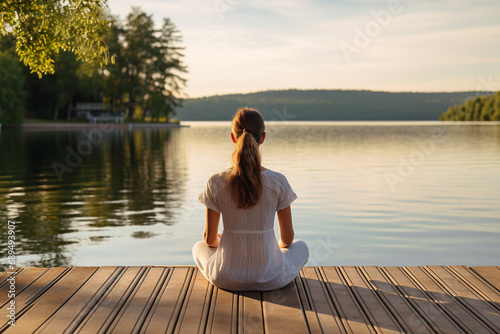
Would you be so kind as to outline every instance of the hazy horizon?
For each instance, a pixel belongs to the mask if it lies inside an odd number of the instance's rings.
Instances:
[[[371,92],[394,93],[453,93],[476,92],[485,92],[493,94],[496,90],[489,91],[485,90],[467,90],[445,91],[392,91],[386,90],[364,89],[363,88],[357,89],[331,88],[285,88],[281,89],[277,88],[275,89],[271,89],[254,91],[240,92],[214,93],[215,94],[196,96],[190,96],[186,98],[193,99],[209,97],[215,96],[234,95],[242,95],[259,93],[277,91],[287,91],[291,90],[308,91],[322,90],[331,91],[367,91]]]

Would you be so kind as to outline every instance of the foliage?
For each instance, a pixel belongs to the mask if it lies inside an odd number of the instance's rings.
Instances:
[[[103,8],[106,4],[106,0],[33,0],[29,1],[17,0],[1,0],[0,5],[0,33],[4,35],[9,32],[15,37],[15,49],[22,62],[41,77],[42,74],[54,73],[54,58],[61,51],[72,51],[80,60],[89,61],[97,61],[106,64],[109,57],[104,43],[101,37],[108,24],[103,15]]]
[[[110,25],[103,37],[104,40],[108,47],[111,56],[115,59],[115,63],[107,66],[102,70],[94,66],[94,76],[100,77],[101,81],[99,85],[102,89],[104,96],[115,102],[115,106],[116,106],[124,93],[127,89],[124,85],[124,73],[122,73],[122,68],[126,65],[122,56],[122,46],[119,40],[123,34],[123,27],[118,17],[109,17]]]
[[[157,120],[161,117],[167,117],[175,113],[173,108],[182,106],[181,98],[178,96],[186,82],[186,80],[180,76],[188,71],[182,62],[184,48],[179,46],[182,42],[182,38],[172,22],[166,17],[159,33],[158,40],[157,59],[155,67],[156,71],[156,75],[152,75],[150,84],[152,99],[149,107],[152,112],[152,117]],[[162,103],[167,108],[161,108]]]
[[[500,121],[500,91],[492,95],[485,95],[477,96],[466,101],[463,104],[450,106],[447,111],[439,116],[439,119],[444,121],[448,120],[457,121]]]
[[[74,54],[69,52],[63,52],[57,55],[57,60],[55,63],[55,73],[56,95],[54,119],[58,119],[59,108],[71,101],[77,90],[77,72],[80,65],[76,60]]]
[[[70,51],[61,51],[54,55],[51,65],[55,73],[44,75],[39,79],[25,68],[23,74],[26,79],[26,88],[28,92],[27,108],[31,117],[59,119],[61,114],[68,119],[72,116],[71,107],[77,102],[110,102],[115,113],[129,111],[129,116],[138,113],[143,120],[147,111],[157,121],[162,118],[167,118],[174,113],[174,108],[181,105],[182,90],[186,80],[180,76],[187,71],[182,62],[183,58],[180,33],[169,19],[164,19],[163,24],[159,29],[155,27],[152,16],[143,12],[138,8],[132,8],[131,12],[123,22],[117,17],[102,13],[103,20],[109,24],[100,38],[107,47],[107,51],[114,61],[103,66],[97,62],[83,62],[78,60],[79,56]],[[17,57],[13,47],[17,40],[11,33],[0,37],[0,51],[7,52]]]
[[[26,95],[23,85],[24,83],[24,78],[22,75],[22,70],[20,64],[9,55],[4,54],[0,54],[0,123],[7,124],[21,123],[22,115],[24,110]]]
[[[109,73],[121,74],[122,85],[128,93],[128,100],[129,116],[138,106],[142,111],[142,119],[144,119],[146,111],[150,111],[154,120],[158,121],[159,118],[173,114],[174,107],[181,105],[180,97],[185,80],[180,75],[186,72],[186,68],[182,63],[182,52],[184,48],[179,46],[183,40],[174,25],[169,19],[165,19],[160,30],[155,29],[152,16],[141,11],[138,7],[133,7],[122,29],[117,29],[118,41],[123,41],[116,56],[117,61],[115,67],[118,68]]]
[[[178,117],[182,120],[230,120],[237,109],[242,106],[248,106],[258,108],[266,120],[286,121],[307,120],[437,120],[438,116],[449,106],[464,100],[472,92],[442,93],[413,93],[409,92],[399,93],[381,92],[361,90],[295,90],[268,91],[245,94],[236,94],[187,99],[182,110]]]

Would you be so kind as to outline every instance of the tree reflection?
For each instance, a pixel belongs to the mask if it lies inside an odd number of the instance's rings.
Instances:
[[[68,147],[76,152],[83,141],[88,141],[88,133],[84,134],[81,130],[67,131],[24,130],[1,130],[0,135],[0,240],[5,246],[7,239],[7,220],[16,221],[17,255],[30,255],[28,260],[17,265],[22,266],[41,266],[45,267],[75,265],[71,258],[71,244],[94,244],[110,237],[94,235],[96,230],[128,225],[174,224],[174,212],[184,197],[186,160],[179,143],[181,129],[153,129],[129,131],[118,128],[111,128],[105,131],[97,129],[89,131],[102,131],[102,142],[91,145],[91,152],[83,151],[80,163],[63,174],[60,183],[52,165],[54,161],[65,164],[68,153]],[[155,237],[156,233],[137,233],[132,237],[145,239]],[[7,259],[7,249],[1,248],[0,257]],[[92,236],[85,235],[89,230],[94,232]]]

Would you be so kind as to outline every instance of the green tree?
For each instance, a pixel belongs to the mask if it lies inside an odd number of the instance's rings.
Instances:
[[[55,73],[54,73],[56,85],[56,95],[54,115],[54,120],[57,120],[59,115],[59,111],[64,105],[68,105],[68,120],[70,116],[73,98],[77,91],[78,85],[77,74],[80,64],[76,59],[74,54],[69,52],[63,52],[57,55],[55,65]]]
[[[107,0],[3,0],[0,3],[0,34],[4,35],[10,32],[15,39],[15,49],[21,61],[41,77],[42,74],[54,72],[54,58],[61,51],[71,51],[80,59],[86,61],[96,60],[102,63],[107,63],[109,56],[105,45],[101,37],[107,26],[107,22],[104,18],[103,10]]]
[[[24,85],[24,78],[22,75],[22,69],[18,62],[10,56],[5,54],[0,54],[0,123],[9,124],[20,123],[22,119],[22,114],[24,110],[26,95],[23,85]]]
[[[154,71],[150,77],[150,81],[147,86],[149,87],[151,97],[148,106],[151,111],[153,119],[157,121],[159,117],[168,117],[174,113],[174,107],[182,106],[182,89],[186,82],[182,75],[187,72],[187,68],[183,64],[182,59],[184,56],[183,52],[184,48],[180,46],[182,42],[182,38],[175,26],[168,18],[166,18],[159,32],[157,43],[155,62]]]
[[[77,89],[74,100],[79,101],[86,101],[91,102],[98,101],[102,100],[103,94],[103,77],[100,73],[102,68],[96,67],[94,63],[81,63],[76,73]]]
[[[500,121],[500,91],[496,93],[493,98],[493,102],[491,104],[491,113],[492,115],[491,120],[494,121]]]
[[[188,71],[181,61],[183,57],[181,44],[182,39],[174,24],[168,19],[164,20],[163,26],[159,30],[155,29],[152,15],[147,15],[137,7],[133,7],[131,12],[128,16],[122,31],[123,35],[122,50],[117,63],[121,68],[120,72],[124,74],[124,86],[128,94],[129,115],[132,115],[137,105],[142,111],[142,118],[146,117],[144,111],[149,110],[157,121],[160,116],[168,116],[173,113],[174,107],[181,105],[182,90],[186,80],[180,76]]]
[[[500,92],[495,93],[497,94],[479,96],[469,99],[460,105],[450,106],[447,111],[439,116],[439,120],[468,121],[496,121],[500,120]]]
[[[0,52],[11,55],[13,58],[17,60],[17,56],[15,48],[15,40],[12,34],[7,34],[3,35],[0,35]]]
[[[103,68],[95,68],[96,72],[101,79],[103,94],[113,102],[113,111],[126,111],[121,108],[124,104],[122,102],[124,98],[123,96],[127,89],[125,85],[126,75],[122,70],[126,65],[123,55],[123,49],[120,40],[123,36],[123,27],[118,17],[109,17],[108,20],[111,23],[103,38],[108,48],[111,58],[112,56],[115,60],[114,64],[109,64]]]
[[[0,37],[0,52],[12,54],[14,59],[23,58],[19,48],[20,37],[14,33],[24,25],[27,30],[21,33],[35,40],[22,47],[29,47],[33,54],[27,64],[31,66],[31,74],[28,67],[22,67],[28,93],[27,110],[34,117],[59,119],[63,110],[67,108],[67,120],[71,117],[71,108],[74,101],[110,101],[115,112],[128,110],[131,117],[137,106],[141,110],[143,119],[147,110],[155,120],[174,113],[174,108],[181,105],[183,90],[186,81],[182,76],[186,69],[182,62],[184,56],[181,35],[170,20],[165,19],[160,29],[156,28],[151,16],[134,7],[124,22],[97,8],[105,1],[74,0],[62,1],[50,0],[46,1],[36,0],[24,3],[9,0],[0,4],[0,8],[5,8],[6,2],[14,5],[8,11],[0,13],[0,28],[13,32]],[[101,46],[106,46],[106,56],[116,61],[104,65],[99,62],[102,58],[83,57],[79,53],[86,44],[78,44],[76,33],[62,30],[66,28],[66,23],[61,27],[57,27],[57,21],[70,14],[78,16],[74,12],[74,8],[87,8],[85,4],[93,4],[96,16],[90,19],[89,12],[83,11],[81,18],[87,17],[88,21],[108,23],[100,37],[79,30],[86,36],[90,36],[89,42],[98,40]],[[14,20],[18,26],[10,26],[7,19],[13,10],[16,13],[25,13]],[[66,40],[66,47],[55,48],[54,39]],[[35,29],[25,22],[26,17],[40,23]],[[38,81],[32,71],[39,75],[44,71],[53,73],[42,76]],[[37,39],[46,41],[46,49],[42,50],[41,42]],[[57,17],[56,21],[47,22],[52,16]],[[40,12],[28,12],[38,8]],[[43,61],[45,65],[38,62]]]

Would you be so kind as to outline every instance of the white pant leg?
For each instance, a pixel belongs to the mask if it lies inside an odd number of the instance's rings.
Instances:
[[[309,256],[309,250],[307,244],[303,241],[299,239],[295,239],[287,248],[281,248],[281,252],[282,251],[286,259],[289,264],[296,268],[297,272],[307,263]]]
[[[208,261],[211,257],[216,252],[217,248],[212,248],[207,245],[206,245],[204,241],[199,241],[193,246],[192,251],[193,257],[199,269],[204,276],[209,280],[206,271],[206,266]]]

